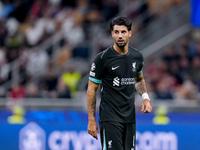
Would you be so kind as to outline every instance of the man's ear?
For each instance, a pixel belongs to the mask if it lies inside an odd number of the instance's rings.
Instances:
[[[113,31],[111,31],[111,34],[113,38]]]
[[[129,37],[133,36],[132,35],[132,31],[130,29],[129,33]]]

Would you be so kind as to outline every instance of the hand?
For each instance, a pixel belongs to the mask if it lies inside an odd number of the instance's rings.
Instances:
[[[88,133],[96,139],[98,140],[97,133],[100,133],[98,129],[98,125],[97,125],[96,121],[89,121],[88,126]]]
[[[152,107],[149,99],[145,99],[144,101],[143,99],[142,109],[140,110],[144,113],[150,113],[152,111]]]

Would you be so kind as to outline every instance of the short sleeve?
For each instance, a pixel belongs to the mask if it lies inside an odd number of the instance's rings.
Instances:
[[[93,81],[93,82],[98,84],[102,81],[101,80],[103,69],[103,61],[101,57],[101,54],[98,54],[95,58],[91,66],[91,69],[89,75],[89,80]]]
[[[139,53],[142,55],[140,55],[137,69],[137,73],[141,73],[143,71],[144,59],[142,53]]]

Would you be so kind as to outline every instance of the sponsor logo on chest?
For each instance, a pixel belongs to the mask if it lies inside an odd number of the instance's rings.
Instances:
[[[131,85],[135,84],[135,78],[122,78],[120,79],[119,77],[115,77],[113,80],[113,86],[127,85]]]

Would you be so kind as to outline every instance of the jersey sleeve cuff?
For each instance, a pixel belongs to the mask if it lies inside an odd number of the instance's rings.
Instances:
[[[138,72],[139,73],[137,74],[142,73],[143,69],[142,70]]]
[[[89,81],[90,80],[95,83],[99,84],[99,83],[102,81],[91,77],[89,77]]]

